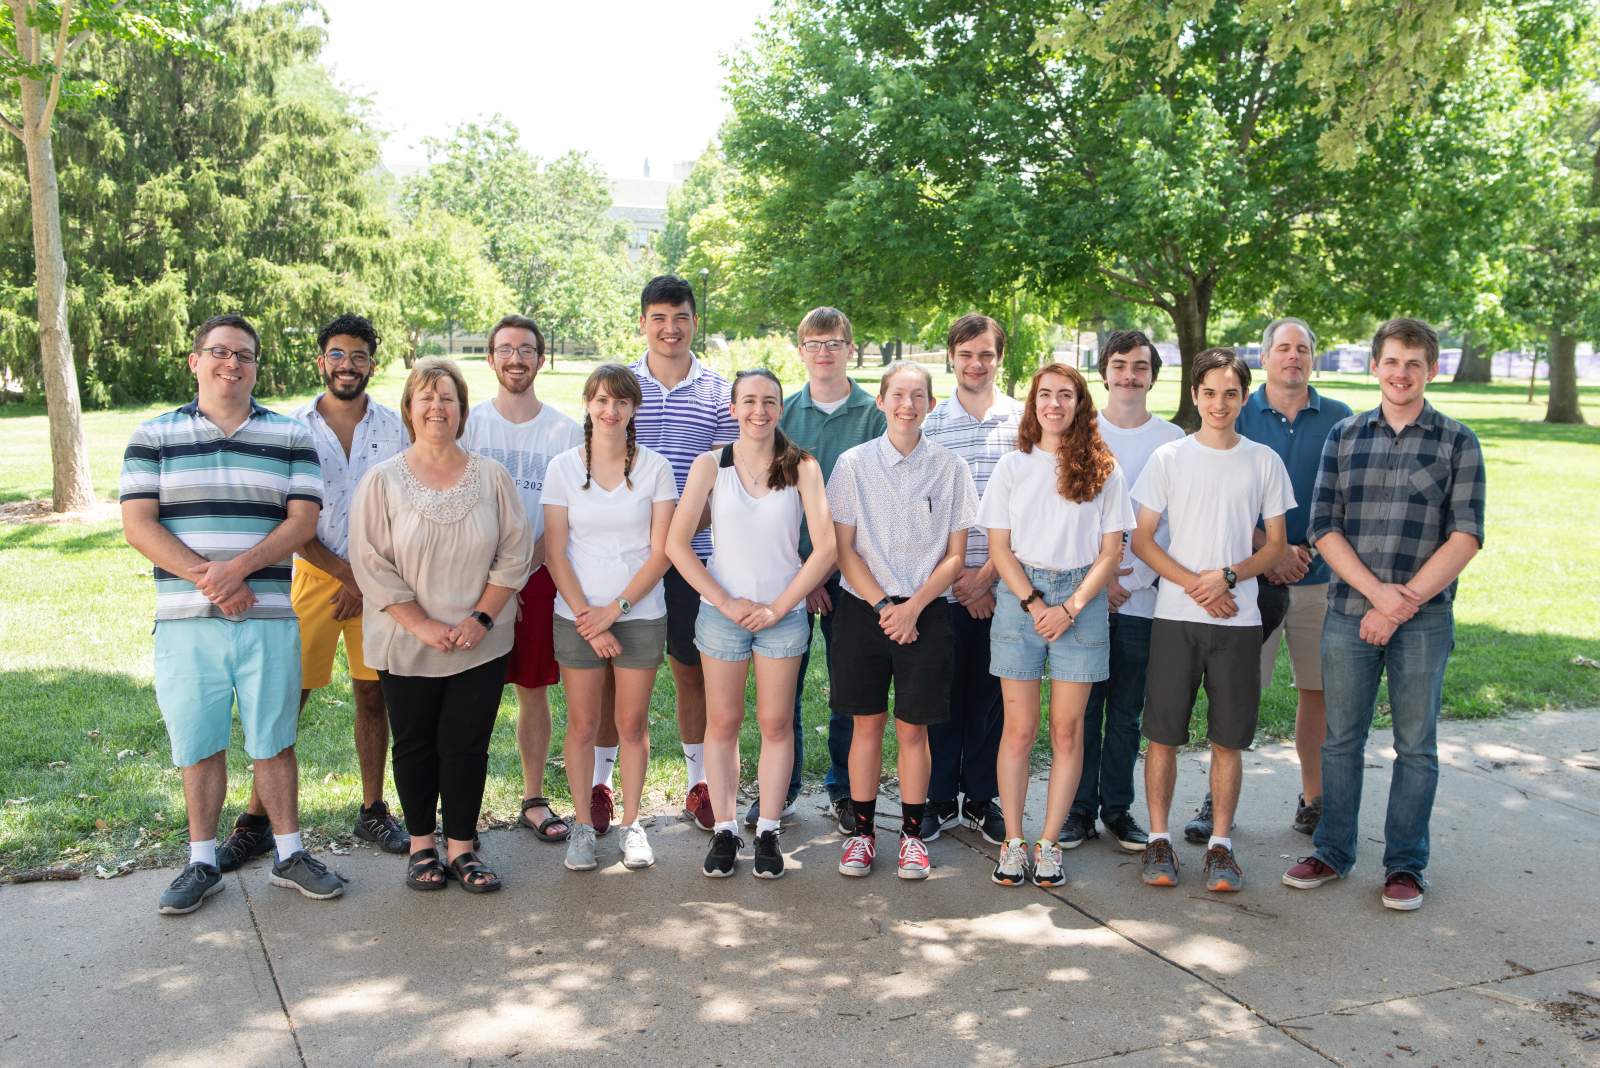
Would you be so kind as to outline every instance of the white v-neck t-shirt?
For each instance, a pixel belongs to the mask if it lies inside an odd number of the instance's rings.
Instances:
[[[535,542],[543,536],[542,494],[549,464],[557,455],[582,443],[583,431],[579,424],[545,401],[533,420],[514,424],[499,413],[491,399],[480,403],[471,409],[461,441],[463,448],[500,463],[511,475],[528,516]]]

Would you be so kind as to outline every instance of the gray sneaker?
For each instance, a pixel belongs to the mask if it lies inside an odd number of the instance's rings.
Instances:
[[[797,796],[790,796],[785,799],[785,804],[779,815],[780,824],[789,824],[797,813]],[[744,820],[745,827],[753,828],[757,826],[760,815],[759,798],[748,807]]]
[[[592,825],[574,823],[568,842],[564,865],[570,871],[587,871],[597,868],[596,851],[596,831]]]
[[[158,912],[165,915],[178,915],[192,913],[201,907],[205,899],[224,889],[220,871],[214,866],[200,862],[190,862],[162,894],[159,900]]]
[[[623,866],[631,870],[640,870],[651,866],[656,862],[644,828],[638,822],[623,828],[622,846]]]
[[[289,858],[274,863],[269,881],[274,885],[299,891],[302,895],[319,900],[331,899],[343,895],[345,887],[345,879],[303,849],[292,854]]]

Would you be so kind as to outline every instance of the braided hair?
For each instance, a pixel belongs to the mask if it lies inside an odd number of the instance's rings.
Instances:
[[[586,380],[582,394],[585,404],[593,400],[603,388],[608,396],[618,399],[626,399],[632,403],[633,411],[626,428],[626,448],[624,472],[625,485],[632,490],[631,472],[637,456],[636,415],[643,402],[643,394],[633,370],[619,364],[607,363],[596,368]],[[592,418],[586,411],[583,425],[584,431],[583,455],[586,478],[581,488],[587,491],[592,481],[592,441],[593,423]]]

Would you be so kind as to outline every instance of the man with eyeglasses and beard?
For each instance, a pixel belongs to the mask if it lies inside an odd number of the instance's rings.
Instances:
[[[584,442],[580,424],[536,397],[535,380],[545,356],[545,339],[533,319],[514,314],[503,317],[489,332],[487,361],[500,386],[494,397],[471,408],[461,440],[461,447],[502,464],[513,477],[534,536],[533,570],[520,595],[520,607],[506,681],[516,686],[519,710],[516,733],[525,782],[519,822],[547,842],[562,842],[570,835],[570,822],[555,813],[542,792],[552,730],[547,688],[560,678],[553,645],[553,619],[556,589],[544,563],[543,483],[550,461]]]

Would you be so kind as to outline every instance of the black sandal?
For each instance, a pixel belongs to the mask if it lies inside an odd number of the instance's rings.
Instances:
[[[440,861],[437,850],[430,848],[411,853],[405,883],[409,888],[420,891],[432,891],[444,889],[448,880],[448,874],[444,866]],[[436,873],[438,878],[431,878]]]
[[[556,843],[567,840],[571,832],[571,821],[556,814],[553,807],[546,797],[535,797],[523,799],[521,812],[516,823],[533,831],[541,841]],[[550,817],[536,824],[528,818],[527,813],[529,809],[542,806],[551,812]],[[562,824],[564,829],[558,833],[549,832],[549,828],[556,824]]]
[[[477,894],[489,893],[502,889],[502,883],[496,874],[482,862],[474,852],[469,851],[460,855],[449,863],[447,870],[447,878],[455,878],[466,892]]]

